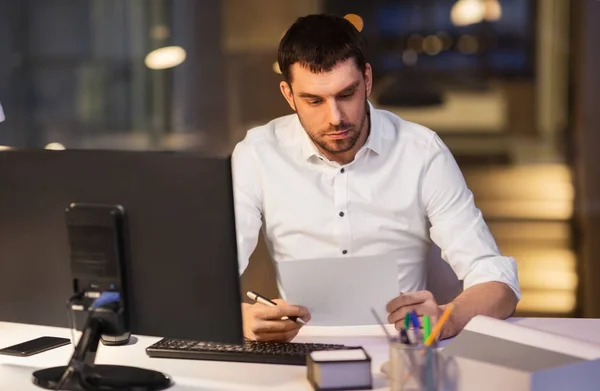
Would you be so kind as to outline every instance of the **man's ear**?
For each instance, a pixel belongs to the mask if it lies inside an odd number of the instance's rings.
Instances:
[[[368,62],[365,66],[364,77],[365,84],[366,96],[369,97],[371,93],[372,89],[372,81],[373,83],[372,74],[372,68],[371,66]]]
[[[296,111],[295,102],[293,98],[293,93],[291,87],[288,82],[284,81],[283,80],[280,84],[280,90],[282,94],[286,100],[293,111]]]

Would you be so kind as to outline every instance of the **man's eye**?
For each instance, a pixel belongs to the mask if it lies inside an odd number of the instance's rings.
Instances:
[[[338,96],[339,98],[344,99],[349,98],[353,96],[354,92],[349,92],[351,93],[345,93]]]
[[[312,100],[308,101],[309,104],[313,106],[315,106],[323,102],[321,101],[323,100]]]

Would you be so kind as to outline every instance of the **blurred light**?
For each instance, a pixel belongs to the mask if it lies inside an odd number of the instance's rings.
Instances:
[[[418,55],[415,51],[411,49],[408,49],[403,52],[402,57],[402,61],[407,65],[412,66],[416,65],[418,59]]]
[[[534,291],[522,290],[522,298],[517,307],[518,311],[554,313],[565,313],[573,311],[575,308],[576,300],[575,293],[571,291]]]
[[[489,217],[496,217],[500,216],[504,218],[510,217],[516,219],[536,219],[541,221],[558,220],[568,219],[572,217],[573,211],[572,203],[563,201],[531,200],[519,200],[509,199],[511,200],[487,201],[481,201],[479,208]]]
[[[498,0],[486,0],[485,6],[484,19],[491,22],[500,20],[502,16],[502,10],[501,5]]]
[[[279,65],[277,61],[275,61],[272,66],[273,71],[278,74],[282,74],[282,73],[280,69]]]
[[[407,41],[407,45],[409,49],[411,49],[417,53],[421,53],[423,50],[423,37],[417,34],[410,36]]]
[[[0,145],[0,151],[11,150],[12,148],[13,147],[2,145]]]
[[[541,221],[557,221],[569,219],[573,217],[575,190],[570,169],[557,164],[542,164],[538,165],[522,165],[518,167],[480,170],[475,175],[472,171],[468,175],[468,180],[474,181],[473,190],[483,196],[479,207],[488,218],[495,218],[500,216],[504,218],[536,220]]]
[[[568,290],[574,291],[577,287],[578,281],[578,277],[575,271],[557,270],[549,270],[542,268],[519,268],[519,276],[520,284],[523,289],[527,289]]]
[[[344,16],[344,18],[351,22],[358,31],[361,32],[364,26],[364,24],[363,20],[359,15],[353,14],[348,14]]]
[[[458,46],[459,51],[460,51],[464,54],[471,54],[476,53],[479,47],[479,44],[477,40],[478,39],[473,36],[469,35],[464,35],[459,38],[457,46]]]
[[[153,26],[150,32],[151,38],[152,38],[156,40],[162,40],[167,39],[170,35],[170,30],[167,26],[163,25],[156,25],[158,26]]]
[[[64,150],[66,149],[64,145],[60,143],[56,142],[52,142],[45,146],[45,149],[48,150]]]
[[[160,69],[165,69],[174,67],[184,62],[186,58],[186,51],[182,48],[178,46],[170,46],[157,49],[151,52],[147,55],[145,59],[145,63],[148,68],[157,70]]]
[[[443,47],[443,43],[441,39],[438,37],[434,35],[430,35],[425,38],[423,42],[423,50],[429,55],[433,56],[438,54],[442,51]]]
[[[448,33],[444,31],[441,31],[436,34],[438,38],[442,41],[443,45],[442,51],[443,50],[449,50],[451,47],[453,42],[452,38]]]
[[[454,25],[459,26],[465,26],[478,23],[483,20],[486,9],[485,4],[480,0],[458,0],[451,9],[451,20]]]

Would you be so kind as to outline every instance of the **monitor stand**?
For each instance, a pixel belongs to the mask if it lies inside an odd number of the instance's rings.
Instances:
[[[32,380],[35,385],[45,389],[75,391],[128,391],[132,390],[141,391],[157,391],[167,389],[173,385],[169,376],[159,372],[135,367],[108,365],[94,365],[98,345],[106,324],[102,317],[92,312],[79,340],[68,366],[55,367],[34,371]]]

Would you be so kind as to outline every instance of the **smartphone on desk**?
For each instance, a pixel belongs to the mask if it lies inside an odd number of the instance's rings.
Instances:
[[[44,336],[8,347],[0,349],[0,354],[26,357],[56,348],[67,345],[71,343],[70,339],[56,337]]]

